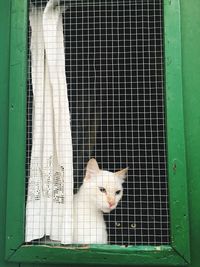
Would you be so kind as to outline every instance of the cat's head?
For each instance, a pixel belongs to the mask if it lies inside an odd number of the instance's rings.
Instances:
[[[123,189],[122,185],[126,177],[127,172],[128,168],[123,169],[114,173],[112,172],[106,171],[99,169],[98,162],[94,159],[90,159],[87,165],[85,178],[84,179],[84,186],[86,189],[90,199],[96,206],[97,208],[98,209],[106,213],[107,213],[115,209],[123,194]]]

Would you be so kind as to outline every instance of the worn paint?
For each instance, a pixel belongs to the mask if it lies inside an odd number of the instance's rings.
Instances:
[[[9,85],[9,42],[10,34],[9,30],[10,26],[10,1],[6,1],[0,0],[0,16],[1,20],[0,27],[0,62],[1,60],[0,69],[0,267],[18,267],[19,264],[15,263],[11,263],[5,262],[4,258],[5,250],[5,231],[6,225],[5,221],[6,209],[6,191],[7,169],[7,157],[8,135],[8,95],[9,89],[8,91]]]
[[[191,247],[191,267],[200,267],[200,255],[199,251],[200,243],[200,214],[199,210],[200,196],[200,122],[200,76],[199,72],[200,68],[200,21],[199,17],[200,11],[200,0],[191,0],[189,1],[181,1],[182,19],[182,52],[183,64],[182,68],[183,72],[184,102],[185,129],[187,160],[187,168],[188,182],[190,194],[189,193],[190,217],[191,227],[190,231]]]
[[[182,80],[182,65],[181,42],[180,1],[174,0],[169,3],[165,1],[164,15],[165,41],[165,50],[166,58],[170,57],[171,61],[169,66],[166,61],[165,67],[166,91],[166,96],[167,100],[166,105],[167,129],[167,135],[168,177],[169,189],[171,233],[171,243],[173,248],[189,262],[190,260],[189,235],[188,200],[187,183],[186,160],[185,147],[184,124],[183,103]]]
[[[10,188],[7,193],[7,209],[8,211],[6,217],[6,255],[9,255],[15,252],[18,247],[23,243],[24,237],[24,210],[25,202],[24,204],[25,196],[25,160],[26,134],[25,130],[26,114],[26,97],[27,63],[27,57],[26,53],[27,47],[26,39],[27,31],[27,1],[19,1],[15,0],[11,2],[11,19],[10,42],[10,57],[9,92],[9,107],[8,114],[9,118],[8,147],[8,173],[7,188]],[[9,177],[13,177],[13,179],[9,179]],[[22,208],[18,209],[19,205]]]

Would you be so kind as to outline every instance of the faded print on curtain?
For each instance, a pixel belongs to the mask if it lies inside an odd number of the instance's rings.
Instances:
[[[28,194],[26,208],[26,222],[25,241],[27,242],[47,236],[51,239],[66,244],[72,243],[73,223],[73,169],[72,144],[69,107],[65,71],[65,62],[63,36],[62,13],[60,6],[54,0],[50,0],[47,4],[44,10],[32,7],[30,14],[31,40],[31,64],[33,95],[32,138],[32,146],[30,168],[30,176],[28,182]]]

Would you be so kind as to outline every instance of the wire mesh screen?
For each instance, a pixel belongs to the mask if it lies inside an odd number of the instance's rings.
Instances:
[[[100,168],[112,172],[128,167],[128,173],[123,186],[123,195],[116,208],[107,213],[103,214],[106,225],[107,243],[123,245],[154,245],[169,244],[169,225],[168,192],[166,161],[166,140],[163,59],[163,0],[110,0],[87,1],[61,1],[60,5],[64,6],[63,23],[65,62],[65,70],[69,104],[73,155],[73,189],[75,195],[82,185],[86,170],[87,163],[91,158],[95,158]],[[27,185],[29,178],[32,141],[32,111],[33,99],[31,73],[31,55],[29,51],[29,72],[27,102]],[[48,1],[34,1],[30,4],[43,10]],[[29,44],[31,37],[31,30],[29,26]]]

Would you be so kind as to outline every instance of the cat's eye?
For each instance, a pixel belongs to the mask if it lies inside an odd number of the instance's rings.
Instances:
[[[99,189],[102,193],[106,193],[106,189],[102,187],[99,187]]]
[[[121,190],[119,190],[114,193],[117,195],[121,193]]]

